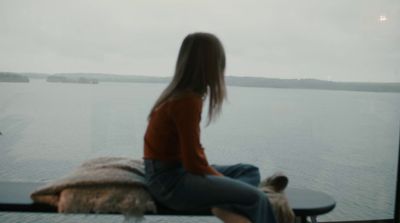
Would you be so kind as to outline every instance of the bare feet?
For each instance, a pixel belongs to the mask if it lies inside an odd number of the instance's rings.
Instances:
[[[214,207],[211,210],[213,214],[223,221],[225,223],[251,223],[251,221],[247,219],[247,218],[243,216],[230,211],[225,210],[220,208]]]

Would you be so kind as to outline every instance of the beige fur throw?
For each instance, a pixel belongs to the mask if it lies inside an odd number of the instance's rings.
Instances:
[[[146,190],[146,185],[144,177],[144,170],[143,161],[119,157],[103,157],[86,161],[73,172],[65,177],[50,183],[32,193],[31,196],[32,200],[36,202],[49,204],[57,207],[58,212],[67,213],[121,213],[127,215],[136,215],[141,216],[146,211],[156,212],[156,206],[150,195]]]
[[[59,213],[121,213],[125,215],[143,216],[144,212],[156,212],[156,205],[147,190],[144,175],[144,167],[143,160],[137,160],[120,157],[102,157],[86,161],[72,173],[60,179],[50,183],[38,189],[31,194],[31,197],[34,202],[50,204],[57,207]],[[294,222],[294,215],[283,192],[277,191],[265,181],[260,184],[261,189],[267,193],[274,210],[278,223],[290,223]]]

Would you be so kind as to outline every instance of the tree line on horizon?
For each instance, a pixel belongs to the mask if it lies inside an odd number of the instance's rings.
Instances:
[[[362,82],[338,82],[313,79],[282,79],[276,78],[254,77],[232,76],[226,76],[227,85],[233,86],[250,87],[273,88],[306,89],[335,90],[358,91],[387,92],[400,92],[400,82],[386,83]],[[0,82],[29,82],[29,78],[40,79],[45,79],[49,82],[83,83],[87,83],[116,82],[128,82],[151,83],[166,83],[170,81],[171,77],[154,77],[134,75],[97,74],[95,73],[60,73],[54,74],[30,73],[0,72]]]

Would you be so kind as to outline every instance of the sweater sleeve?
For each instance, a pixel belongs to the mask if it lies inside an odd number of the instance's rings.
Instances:
[[[177,101],[175,105],[171,111],[178,133],[179,137],[179,142],[181,154],[182,162],[185,169],[189,172],[200,175],[209,175],[224,176],[209,165],[203,148],[200,142],[200,124],[202,108],[202,98],[195,96],[191,96]]]

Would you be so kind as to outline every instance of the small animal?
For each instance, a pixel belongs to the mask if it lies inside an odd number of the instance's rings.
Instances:
[[[295,223],[295,215],[292,209],[289,205],[288,200],[285,194],[284,195],[284,190],[287,186],[288,182],[288,178],[282,173],[278,172],[262,181],[259,186],[260,189],[266,193],[268,197],[274,211],[277,223]]]

